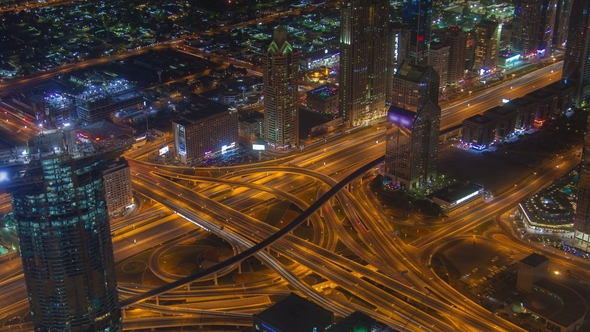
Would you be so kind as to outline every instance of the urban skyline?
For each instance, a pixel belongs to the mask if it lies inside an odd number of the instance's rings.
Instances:
[[[193,330],[235,329],[241,331],[348,331],[355,328],[379,331],[489,331],[584,330],[589,326],[583,281],[590,278],[588,213],[590,122],[587,115],[590,58],[588,5],[582,0],[518,0],[515,4],[414,1],[243,1],[208,5],[155,3],[126,5],[111,0],[100,3],[0,4],[3,15],[0,37],[13,42],[0,52],[0,137],[9,144],[0,153],[0,294],[0,332],[17,329],[46,331]],[[559,19],[569,23],[567,35]],[[34,31],[48,31],[42,39]]]

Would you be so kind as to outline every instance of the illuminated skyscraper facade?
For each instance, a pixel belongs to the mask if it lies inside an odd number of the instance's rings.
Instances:
[[[268,144],[280,149],[299,146],[298,108],[297,104],[298,90],[299,52],[293,49],[287,40],[287,30],[280,25],[274,32],[273,40],[263,60],[264,104],[265,139]]]
[[[570,28],[568,34],[568,38],[563,70],[562,74],[564,78],[575,83],[574,101],[574,105],[579,106],[588,103],[590,78],[590,3],[585,0],[574,0],[572,4],[572,9],[570,19]],[[578,187],[578,196],[574,224],[577,239],[582,242],[582,246],[586,251],[590,242],[590,117],[589,119],[585,135]]]
[[[514,15],[511,47],[523,57],[541,57],[549,53],[550,48],[553,42],[553,32],[555,21],[555,0],[516,0],[514,11]]]
[[[499,32],[499,25],[496,21],[484,20],[475,26],[475,50],[474,69],[487,71],[492,69],[497,66]]]
[[[30,153],[30,163],[18,165],[14,168],[2,168],[3,172],[15,172],[8,177],[10,182],[1,184],[11,194],[14,217],[17,223],[17,233],[33,323],[36,331],[121,331],[121,314],[118,304],[118,293],[115,275],[115,267],[108,215],[103,183],[103,153],[94,153],[90,147],[75,143],[75,135],[70,132],[59,132],[36,138],[29,143]]]
[[[426,186],[437,177],[436,163],[438,152],[438,144],[440,128],[441,109],[438,102],[439,77],[433,67],[413,66],[408,63],[403,63],[394,77],[394,99],[388,113],[388,126],[386,134],[385,173],[394,184],[410,190]]]
[[[403,0],[402,21],[410,30],[410,45],[408,53],[408,58],[412,63],[417,64],[423,62],[428,55],[429,46],[431,39],[431,33],[433,6],[432,0]]]
[[[450,46],[448,65],[449,65],[447,77],[447,82],[457,82],[463,78],[465,73],[465,57],[467,40],[467,36],[461,27],[453,26],[446,29],[442,37],[442,42],[445,44]]]
[[[565,54],[562,74],[562,78],[575,84],[575,89],[573,99],[574,106],[579,107],[588,103],[590,96],[590,2],[583,0],[574,0],[571,8],[570,23]]]
[[[352,127],[386,114],[386,91],[388,83],[388,46],[389,2],[385,0],[345,0],[341,8],[341,33],[340,42],[341,48],[339,77],[340,87],[340,112],[345,122]]]

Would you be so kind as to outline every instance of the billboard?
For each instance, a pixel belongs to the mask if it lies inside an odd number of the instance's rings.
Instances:
[[[178,127],[178,153],[181,155],[185,155],[187,154],[186,149],[185,130],[185,127],[179,124],[177,125]]]
[[[252,147],[252,149],[256,151],[260,151],[265,150],[265,145],[261,144],[253,144]]]
[[[169,152],[169,146],[168,145],[161,147],[159,150],[159,155],[161,156]]]

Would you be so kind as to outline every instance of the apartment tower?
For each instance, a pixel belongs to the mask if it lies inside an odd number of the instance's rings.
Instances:
[[[299,135],[298,108],[297,104],[298,92],[299,52],[293,49],[291,45],[287,40],[287,30],[280,25],[274,32],[273,39],[263,60],[264,104],[265,139],[268,144],[278,149],[294,147],[299,146]]]
[[[341,33],[340,42],[341,48],[339,77],[340,87],[340,113],[345,123],[350,126],[355,126],[375,118],[386,116],[386,93],[388,78],[388,49],[389,0],[345,0],[341,7]]]

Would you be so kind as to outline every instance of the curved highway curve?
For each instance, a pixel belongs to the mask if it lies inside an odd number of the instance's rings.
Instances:
[[[169,291],[206,276],[226,267],[239,262],[274,243],[276,241],[296,228],[326,203],[349,183],[372,168],[384,161],[384,156],[382,156],[366,164],[349,175],[329,190],[319,199],[312,204],[290,223],[269,237],[252,247],[240,253],[233,257],[200,272],[183,278],[163,286],[151,290],[139,295],[120,301],[121,308],[125,308],[134,304]]]

